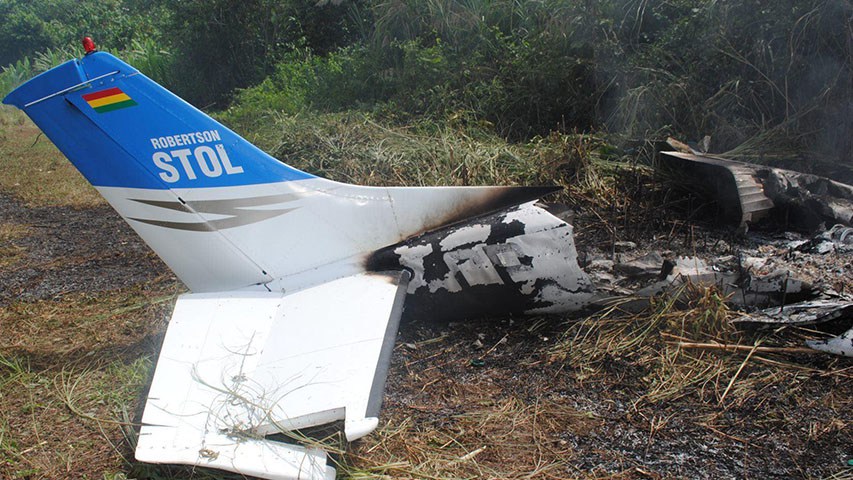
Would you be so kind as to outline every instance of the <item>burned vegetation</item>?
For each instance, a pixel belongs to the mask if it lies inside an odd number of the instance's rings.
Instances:
[[[788,231],[777,223],[752,224],[745,230],[735,223],[720,223],[716,199],[679,193],[675,184],[650,168],[623,165],[607,171],[589,166],[586,179],[599,172],[598,181],[573,183],[559,200],[569,204],[580,264],[600,293],[594,310],[572,316],[496,317],[444,322],[422,317],[402,323],[392,359],[379,431],[347,447],[326,438],[344,477],[419,478],[710,478],[755,477],[848,478],[852,442],[849,413],[853,385],[850,359],[809,348],[806,343],[832,340],[851,327],[850,307],[838,304],[853,290],[848,227],[806,232]],[[0,477],[9,478],[230,478],[201,469],[147,466],[132,459],[137,416],[172,300],[181,287],[118,217],[102,207],[27,207],[8,193],[2,193],[3,276],[0,421]],[[569,212],[551,204],[548,209],[569,219]],[[48,225],[69,225],[58,235]]]

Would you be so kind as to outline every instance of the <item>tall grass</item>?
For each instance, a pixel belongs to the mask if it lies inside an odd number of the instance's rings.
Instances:
[[[283,57],[273,74],[259,86],[241,91],[235,102],[247,115],[271,108],[291,114],[306,110],[338,111],[355,108],[381,111],[405,124],[420,115],[439,120],[461,115],[489,125],[499,135],[521,141],[553,132],[607,130],[626,147],[649,146],[672,135],[689,141],[711,136],[711,150],[751,161],[770,162],[853,180],[853,42],[853,12],[847,3],[834,0],[784,0],[757,8],[744,4],[678,1],[659,3],[611,1],[583,5],[559,0],[381,0],[369,5],[374,27],[365,40],[325,55],[317,55],[306,45]]]

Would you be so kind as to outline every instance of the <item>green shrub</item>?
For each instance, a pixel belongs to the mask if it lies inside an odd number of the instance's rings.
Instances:
[[[364,1],[354,0],[347,2],[318,2],[314,0],[248,0],[236,2],[231,0],[166,0],[170,13],[168,29],[172,49],[176,53],[174,90],[192,103],[205,106],[213,104],[225,106],[234,91],[259,83],[267,76],[274,73],[277,64],[294,60],[290,53],[306,48],[322,54],[349,43],[357,34],[361,20],[349,14]]]
[[[373,11],[379,19],[373,42],[353,45],[320,57],[304,49],[293,55],[285,55],[273,74],[258,87],[245,90],[237,98],[237,108],[256,108],[262,102],[290,112],[309,107],[329,111],[337,111],[359,105],[396,113],[405,118],[421,115],[440,118],[462,111],[491,123],[501,135],[520,138],[556,129],[587,128],[595,122],[595,95],[589,95],[594,80],[593,51],[587,44],[576,42],[542,15],[523,24],[511,24],[519,31],[506,33],[494,12],[487,18],[468,15],[457,26],[468,30],[458,31],[448,26],[423,34],[426,28],[419,23],[409,25]],[[380,25],[393,25],[394,29],[423,37],[379,36]],[[420,2],[411,2],[411,9],[426,8]],[[439,33],[449,35],[447,41]]]
[[[77,48],[83,36],[89,35],[104,49],[115,51],[128,50],[134,40],[157,38],[165,20],[169,18],[169,12],[163,8],[163,2],[155,2],[132,0],[100,0],[96,2],[72,0],[3,0],[0,4],[0,55],[0,65],[12,64],[25,57],[33,57],[36,53]]]
[[[139,70],[147,76],[164,85],[169,85],[174,82],[173,57],[171,53],[163,48],[157,41],[150,39],[143,40],[132,40],[129,50],[114,53]]]

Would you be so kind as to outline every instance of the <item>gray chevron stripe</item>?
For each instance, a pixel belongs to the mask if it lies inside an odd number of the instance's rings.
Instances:
[[[171,229],[190,231],[212,231],[243,226],[255,223],[279,216],[296,209],[288,208],[265,210],[258,210],[247,208],[279,204],[296,200],[299,196],[291,194],[216,200],[203,200],[186,202],[137,199],[128,199],[136,202],[160,208],[189,213],[204,213],[228,216],[224,218],[199,222],[180,222],[138,218],[128,218],[143,223]]]

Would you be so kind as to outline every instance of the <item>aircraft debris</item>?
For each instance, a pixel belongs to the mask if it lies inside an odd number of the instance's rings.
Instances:
[[[840,224],[846,226],[853,226],[853,186],[815,175],[766,166],[745,163],[712,155],[676,152],[661,152],[663,166],[695,180],[692,184],[702,187],[706,195],[714,199],[720,208],[722,217],[743,229],[748,225],[772,216],[775,222],[786,229],[791,228],[808,232],[824,230],[830,225]]]
[[[666,265],[663,257],[657,252],[652,252],[633,259],[619,262],[614,265],[616,271],[632,278],[651,278],[661,276],[665,277],[668,272],[664,272]]]
[[[838,355],[853,357],[853,327],[850,330],[839,336],[824,340],[809,340],[806,342],[807,346],[817,350]]]
[[[733,251],[727,243],[715,249],[722,255],[675,256],[671,251],[640,247],[630,256],[594,248],[584,252],[584,267],[601,295],[595,304],[601,306],[617,304],[622,311],[637,313],[648,307],[652,298],[663,295],[689,296],[688,286],[716,289],[731,308],[743,312],[731,322],[738,325],[794,325],[833,324],[835,329],[853,318],[853,294],[850,289],[853,276],[853,229],[839,225],[812,237],[804,237],[798,233],[787,232],[774,238],[749,234],[754,246]],[[846,355],[844,335],[838,338],[812,342],[825,352]]]
[[[576,311],[585,308],[593,298],[595,289],[587,274],[579,267],[571,226],[530,201],[522,205],[453,225],[442,230],[427,232],[374,252],[367,261],[367,269],[373,271],[405,268],[413,274],[408,290],[409,296],[404,314],[405,318],[420,317],[454,319],[490,315],[504,315],[508,313],[534,314]]]
[[[721,216],[726,220],[742,228],[748,224],[756,222],[767,216],[776,204],[764,193],[764,188],[753,165],[689,153],[671,152],[661,152],[665,167],[677,171],[695,179],[695,184],[700,187],[697,191],[715,199],[721,210]]]
[[[679,258],[668,279],[636,291],[639,296],[654,295],[669,291],[685,282],[707,286],[714,285],[725,295],[729,304],[746,311],[733,323],[804,325],[853,318],[853,302],[849,294],[839,293],[825,283],[826,274],[851,277],[849,261],[825,261],[817,258],[829,254],[850,254],[853,250],[853,187],[824,177],[783,169],[740,162],[700,152],[678,141],[671,141],[678,152],[661,152],[664,167],[692,179],[691,183],[715,201],[723,218],[738,226],[745,233],[749,225],[762,221],[771,221],[785,229],[819,233],[808,239],[766,243],[753,252],[742,252],[733,266],[730,258],[718,258],[708,262],[702,259]],[[853,355],[853,328],[843,335],[825,340],[808,341],[807,345],[818,350],[841,355]],[[800,277],[803,269],[815,271],[814,283]]]
[[[796,251],[824,254],[835,251],[840,252],[846,252],[853,251],[853,228],[838,224],[830,229],[817,235],[810,240],[793,243],[792,246]]]
[[[333,182],[292,167],[270,156],[109,53],[93,52],[48,70],[13,90],[3,101],[21,108],[193,293],[178,297],[160,352],[143,415],[135,455],[138,461],[202,466],[273,479],[330,479],[337,475],[325,452],[311,444],[284,444],[269,436],[296,430],[341,424],[348,442],[375,430],[397,329],[402,314],[454,318],[513,313],[557,313],[584,309],[596,291],[577,261],[572,225],[534,203],[560,187],[370,187]]]
[[[731,320],[734,323],[784,324],[793,325],[809,325],[836,320],[847,317],[853,317],[853,299],[820,299],[794,303],[777,307],[769,308],[745,314]]]
[[[614,247],[614,251],[618,253],[623,252],[631,251],[637,249],[637,243],[630,241],[617,241],[613,243]]]
[[[757,275],[741,269],[734,265],[728,265],[724,262],[712,263],[697,257],[680,257],[675,260],[669,273],[666,278],[636,291],[635,295],[641,297],[651,297],[679,291],[686,284],[701,287],[716,287],[727,299],[727,303],[741,307],[764,307],[772,305],[781,305],[788,301],[814,297],[815,289],[811,284],[794,276],[789,270],[776,270],[767,274]],[[658,269],[665,267],[663,262]],[[724,258],[731,262],[732,258]]]

